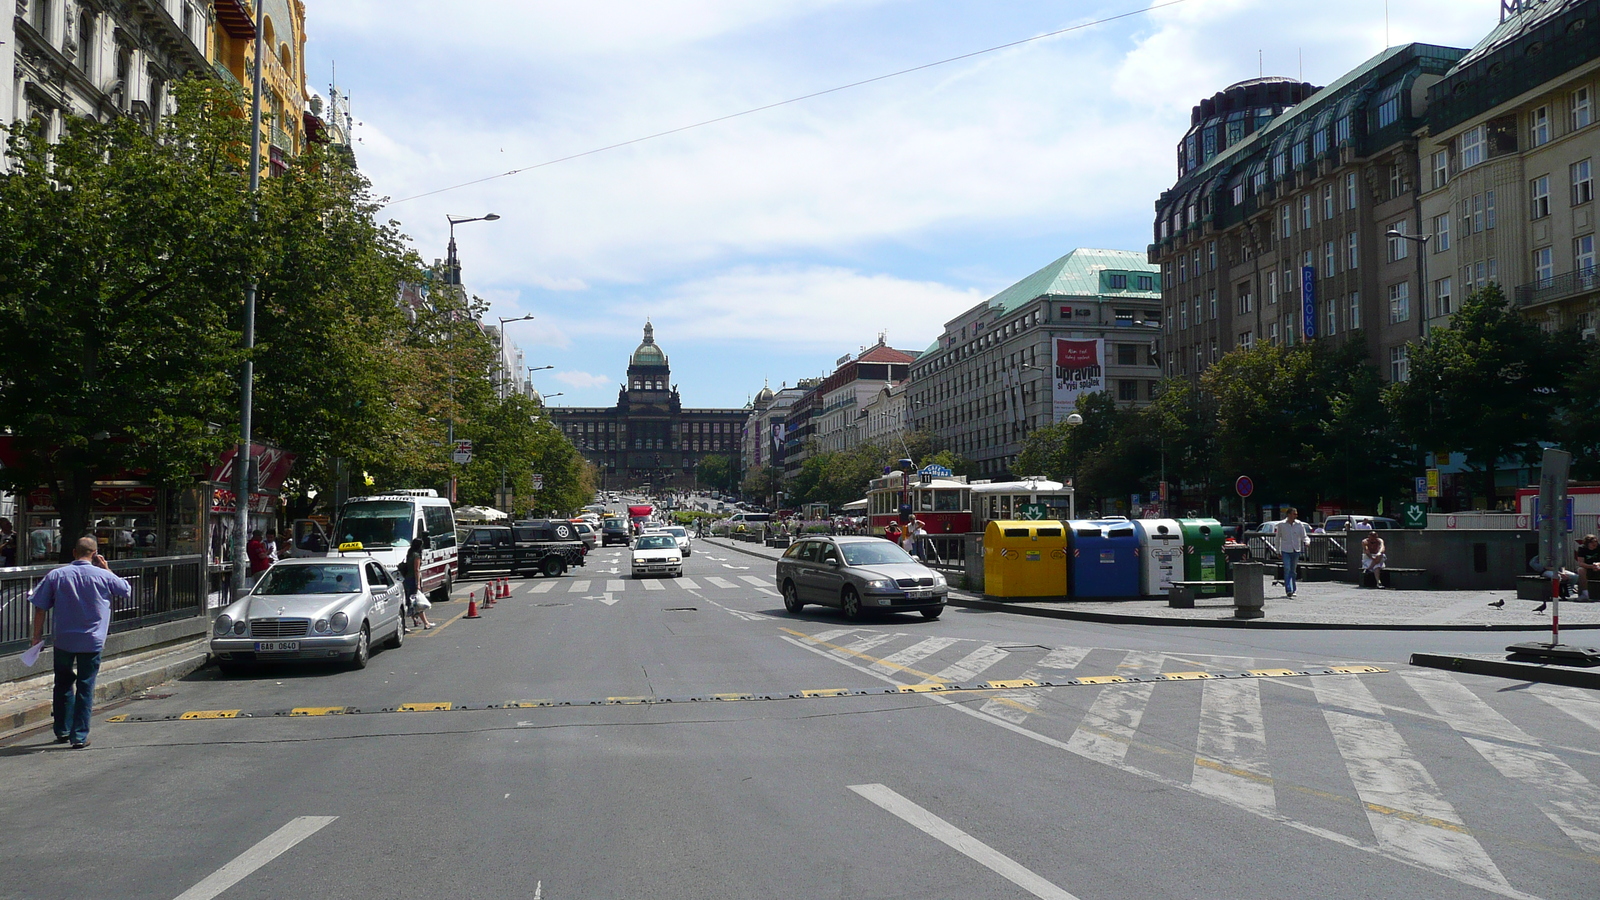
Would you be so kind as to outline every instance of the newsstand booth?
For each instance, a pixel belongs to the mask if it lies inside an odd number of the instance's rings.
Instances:
[[[1127,519],[1075,520],[1066,523],[1070,542],[1070,577],[1069,592],[1071,599],[1134,599],[1140,597],[1140,541],[1133,522]]]
[[[986,527],[983,540],[984,566],[984,593],[988,598],[1006,600],[1038,599],[1061,600],[1067,597],[1067,545],[1062,522],[1055,520],[1025,521],[991,520]]]
[[[1183,530],[1177,519],[1139,519],[1134,522],[1140,540],[1140,589],[1143,597],[1165,597],[1172,582],[1185,580],[1185,559]]]

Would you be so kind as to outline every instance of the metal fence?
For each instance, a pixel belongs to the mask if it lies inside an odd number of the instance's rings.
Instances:
[[[1336,534],[1309,534],[1309,545],[1300,558],[1300,563],[1308,565],[1323,565],[1343,562],[1346,558],[1347,535]],[[1275,533],[1265,532],[1247,532],[1245,537],[1248,548],[1251,561],[1275,563],[1281,560]]]
[[[1524,531],[1538,527],[1538,522],[1530,514],[1522,513],[1478,511],[1447,513],[1434,512],[1429,514],[1427,530],[1513,530]],[[1590,514],[1578,514],[1574,516],[1572,533],[1576,536],[1600,531],[1600,515]]]
[[[129,581],[132,587],[131,597],[113,599],[111,631],[118,632],[204,614],[207,606],[208,579],[205,557],[196,555],[113,561],[110,565],[112,571]],[[0,655],[25,650],[31,635],[33,606],[27,598],[44,575],[58,566],[41,565],[0,569]],[[47,635],[51,627],[47,622]]]
[[[930,535],[919,539],[922,543],[919,554],[930,567],[937,568],[966,569],[966,535]]]

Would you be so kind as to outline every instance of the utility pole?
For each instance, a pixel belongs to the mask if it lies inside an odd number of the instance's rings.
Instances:
[[[240,438],[234,462],[235,526],[233,538],[233,588],[236,597],[245,591],[248,579],[247,544],[248,540],[250,488],[254,486],[252,457],[253,351],[255,340],[255,311],[258,287],[256,279],[252,277],[246,288],[243,316],[242,342],[245,355],[240,380]],[[254,198],[260,187],[263,69],[264,63],[263,4],[258,1],[255,5],[254,59],[252,81],[251,122],[251,146],[249,168],[249,192]],[[252,199],[250,214],[252,223],[258,220],[258,212]]]

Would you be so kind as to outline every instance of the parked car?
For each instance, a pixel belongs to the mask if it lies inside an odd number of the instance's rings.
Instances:
[[[870,536],[814,536],[794,542],[777,562],[776,577],[787,611],[797,615],[807,603],[840,608],[846,618],[854,620],[871,611],[888,612],[918,611],[926,619],[938,619],[946,603],[949,588],[942,574],[933,571],[892,543]]]
[[[682,576],[682,555],[673,536],[666,533],[642,534],[635,540],[631,555],[631,571],[634,578],[643,578],[646,574]]]
[[[464,579],[475,573],[487,571],[504,571],[515,577],[524,577],[530,573],[538,572],[550,577],[562,575],[569,568],[585,565],[586,545],[579,539],[576,525],[562,520],[534,520],[507,526],[496,525],[476,526],[468,531],[460,547],[458,561],[460,577]]]
[[[214,621],[210,647],[223,674],[238,674],[246,664],[257,662],[342,660],[355,668],[365,668],[375,641],[397,648],[403,643],[403,590],[399,575],[372,558],[352,549],[339,557],[295,558],[280,561],[265,572],[248,594],[225,607]]]
[[[1329,517],[1323,524],[1324,530],[1328,532],[1344,532],[1353,529],[1359,530],[1369,527],[1374,530],[1398,529],[1402,526],[1398,521],[1387,517],[1359,515],[1341,515]]]
[[[619,544],[626,545],[630,544],[629,524],[626,520],[618,517],[603,520],[601,527],[601,543],[603,547]]]

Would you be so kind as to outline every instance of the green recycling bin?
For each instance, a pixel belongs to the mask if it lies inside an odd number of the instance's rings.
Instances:
[[[1209,518],[1186,518],[1178,520],[1184,540],[1184,580],[1195,582],[1220,582],[1229,580],[1228,565],[1222,548],[1225,538],[1222,526],[1218,520]],[[1196,588],[1195,596],[1214,596],[1226,593],[1226,586],[1219,585],[1214,588]]]

